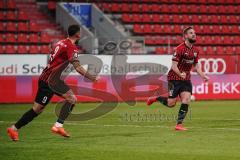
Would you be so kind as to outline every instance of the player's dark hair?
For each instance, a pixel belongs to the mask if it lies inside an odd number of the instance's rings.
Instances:
[[[80,31],[80,26],[75,24],[74,25],[70,25],[68,28],[68,36],[70,36],[70,37],[75,35],[76,33]]]
[[[183,35],[187,34],[187,32],[191,29],[195,29],[191,26],[187,27],[183,30]]]

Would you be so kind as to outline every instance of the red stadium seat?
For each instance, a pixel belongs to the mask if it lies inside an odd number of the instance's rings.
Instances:
[[[21,32],[25,32],[29,31],[28,24],[24,22],[19,22],[18,25],[18,31]]]
[[[225,25],[222,25],[220,29],[221,29],[221,33],[226,33],[224,34],[228,33],[231,33],[229,26]]]
[[[138,33],[142,33],[142,29],[141,25],[137,24],[134,24],[133,26],[133,30],[134,32],[140,34]]]
[[[223,43],[222,44],[228,45],[231,44],[229,45],[233,44],[232,37],[228,36],[222,36]]]
[[[4,1],[2,0],[0,2],[0,9],[4,9]]]
[[[6,26],[6,30],[8,31],[12,31],[13,32],[17,31],[16,26],[16,24],[12,22],[8,22]]]
[[[227,8],[227,12],[230,13],[235,13],[235,7],[232,5],[228,5]],[[237,10],[239,9],[238,7]],[[226,7],[226,6],[225,5],[225,7]]]
[[[191,18],[191,22],[194,23],[200,23],[200,19],[198,15],[192,15]]]
[[[240,46],[236,47],[235,53],[238,54],[240,54]]]
[[[155,45],[155,40],[151,37],[146,37],[145,40],[145,44],[150,45]]]
[[[121,4],[116,3],[112,3],[111,6],[111,11],[114,12],[120,12],[121,10]]]
[[[156,33],[164,33],[163,29],[162,31],[162,26],[160,25],[154,25],[153,32]]]
[[[205,34],[211,34],[212,33],[210,27],[211,26],[205,25],[201,27],[203,28],[202,29],[201,32]]]
[[[224,47],[226,55],[227,54],[234,54],[234,48],[231,46],[227,46],[229,47]]]
[[[17,39],[19,43],[28,43],[29,42],[28,39],[27,34],[18,34],[18,35]]]
[[[5,31],[5,27],[4,23],[0,23],[0,31]]]
[[[163,4],[160,6],[160,10],[157,12],[165,13],[169,13],[169,5]]]
[[[182,15],[182,23],[191,23],[190,16],[188,15]]]
[[[36,34],[30,34],[29,37],[29,42],[32,43],[38,43],[39,42],[38,38],[39,40],[39,36]]]
[[[154,4],[152,6],[152,12],[155,13],[160,11],[160,5]]]
[[[39,32],[39,29],[37,24],[33,22],[30,22],[30,24],[29,28],[31,32]]]
[[[178,15],[172,15],[171,20],[172,23],[182,23],[182,16]]]
[[[182,33],[182,30],[180,26],[178,25],[173,25],[172,30],[173,33],[178,33],[178,34]]]
[[[212,36],[207,36],[203,37],[206,38],[204,40],[205,44],[209,44],[208,45],[212,44]]]
[[[223,47],[221,46],[216,46],[216,54],[224,54],[223,49]]]
[[[239,36],[233,36],[232,38],[233,44],[238,45],[240,45],[240,40]]]
[[[47,45],[42,45],[40,49],[40,52],[43,54],[49,54],[50,50],[49,46]]]
[[[122,21],[126,23],[130,23],[132,21],[130,15],[128,14],[122,14]]]
[[[18,20],[28,20],[28,14],[27,16],[26,12],[20,11],[18,13]]]
[[[5,49],[4,46],[0,45],[0,54],[4,54],[5,53]]]
[[[133,22],[141,22],[141,19],[140,14],[133,14],[132,17]]]
[[[221,13],[226,13],[227,11],[224,5],[220,5],[219,7],[218,5],[218,12]]]
[[[156,37],[155,39],[155,43],[159,45],[166,44],[167,44],[166,38],[164,37]]]
[[[220,15],[219,18],[220,18],[219,22],[222,23],[228,23],[228,19],[227,19],[226,15]]]
[[[0,10],[0,20],[4,20],[5,18],[4,12],[1,12]]]
[[[239,26],[237,25],[232,26],[234,25],[231,26],[231,31],[232,33],[236,33],[240,32]]]
[[[162,25],[162,30],[163,30],[165,34],[171,34],[171,26],[169,25]]]
[[[124,12],[128,12],[131,11],[130,6],[129,4],[125,3],[123,4],[122,5],[122,10],[123,14]]]
[[[171,13],[179,13],[179,10],[178,5],[172,4],[174,5],[169,6],[170,9],[171,7]]]
[[[197,7],[194,3],[194,5],[188,4],[187,3],[188,12],[192,14],[195,13],[196,13]]]
[[[155,50],[156,53],[159,54],[165,54],[165,50],[164,47],[157,47]]]
[[[7,3],[7,8],[10,9],[16,9],[16,4],[15,0],[8,0]]]
[[[238,22],[238,17],[235,15],[231,16],[233,15],[229,16],[228,17],[228,21],[231,23],[238,23],[239,21]]]
[[[139,4],[132,4],[131,7],[131,11],[134,12],[142,12],[142,11]]]
[[[204,44],[204,40],[203,36],[198,35],[197,38],[197,42],[195,43],[200,44],[202,44],[200,45]]]
[[[142,18],[142,22],[151,22],[151,18],[150,15],[146,14],[143,14]]]
[[[5,48],[5,53],[8,54],[15,54],[16,53],[15,46],[13,45],[7,45]]]
[[[152,18],[153,22],[157,22],[157,23],[161,22],[160,19],[160,15],[158,14],[153,14]]]
[[[144,13],[151,12],[152,8],[152,6],[148,4],[142,4],[142,12]]]
[[[212,44],[219,45],[223,44],[222,43],[222,37],[220,36],[213,36],[213,39]]]
[[[220,30],[219,25],[212,25],[211,24],[210,29],[213,34],[219,34],[220,32]]]
[[[206,5],[199,5],[199,12],[202,13],[208,13]]]
[[[51,10],[55,10],[56,8],[56,1],[51,1],[49,0],[48,3],[48,9]]]
[[[208,16],[206,15],[201,15],[201,22],[204,23],[209,23]]]
[[[152,26],[148,24],[146,24],[145,26],[144,24],[143,31],[145,33],[152,33]]]
[[[5,39],[7,43],[15,43],[16,41],[15,34],[9,33],[7,35],[6,33],[6,38]]]
[[[211,22],[209,23],[217,23],[218,24],[219,23],[218,16],[216,15],[209,15],[208,18],[209,22],[207,23]]]
[[[39,52],[39,47],[36,45],[30,45],[29,48],[29,53],[32,54],[38,54]]]
[[[3,34],[0,34],[0,43],[1,43],[5,41],[4,38]]]
[[[16,14],[14,11],[7,11],[6,14],[7,19],[10,20],[16,20],[17,19]]]
[[[209,5],[208,8],[208,12],[211,13],[217,13],[217,6],[215,5]]]
[[[28,47],[24,45],[18,45],[17,49],[17,53],[22,54],[27,54],[28,52]]]
[[[42,33],[40,38],[40,42],[43,43],[50,43],[51,39],[50,41],[50,36],[48,34]]]
[[[102,6],[103,10],[106,11],[110,11],[110,7],[109,3],[103,3]]]
[[[161,16],[161,22],[168,23],[170,23],[171,22],[170,17],[169,15],[163,14]]]

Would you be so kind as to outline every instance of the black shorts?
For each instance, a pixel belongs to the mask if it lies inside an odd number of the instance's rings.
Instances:
[[[187,81],[175,80],[170,80],[172,81],[168,81],[168,88],[169,94],[169,98],[175,98],[179,96],[181,94],[179,93],[185,92],[183,91],[190,92],[192,95],[192,85],[191,81]]]
[[[36,102],[44,106],[48,104],[54,94],[58,95],[59,96],[63,95],[64,94],[71,89],[62,81],[60,81],[53,86],[49,85],[45,82],[41,80],[39,80],[38,83],[38,90],[35,98],[35,102]]]

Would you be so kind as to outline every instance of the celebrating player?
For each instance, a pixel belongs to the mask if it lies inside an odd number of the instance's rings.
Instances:
[[[80,25],[72,25],[68,27],[68,38],[61,40],[54,45],[50,55],[50,59],[48,65],[43,71],[39,78],[38,85],[38,89],[33,107],[28,111],[13,125],[7,129],[8,134],[10,138],[14,141],[19,140],[18,131],[19,129],[27,124],[40,114],[51,99],[54,94],[58,95],[65,99],[64,103],[60,111],[59,116],[56,122],[51,129],[52,132],[60,135],[64,137],[69,137],[70,135],[64,130],[63,125],[65,120],[71,112],[76,102],[76,97],[73,92],[65,82],[61,79],[61,75],[64,70],[71,62],[77,72],[94,82],[98,80],[98,76],[89,74],[80,64],[78,57],[79,51],[75,43],[76,41],[80,39]]]
[[[183,36],[185,41],[178,46],[176,47],[175,52],[172,59],[172,65],[171,69],[168,74],[168,83],[169,97],[150,97],[147,102],[147,105],[150,105],[155,102],[158,101],[164,105],[170,108],[175,106],[177,101],[177,97],[179,96],[181,100],[181,106],[178,115],[177,124],[175,128],[177,130],[186,130],[188,129],[184,128],[182,124],[185,117],[188,111],[188,109],[191,97],[192,91],[192,84],[190,80],[191,77],[190,72],[193,66],[198,74],[202,77],[206,83],[209,79],[202,71],[198,64],[198,57],[199,53],[198,49],[194,46],[193,45],[196,41],[196,35],[195,30],[191,27],[186,27],[183,32]]]

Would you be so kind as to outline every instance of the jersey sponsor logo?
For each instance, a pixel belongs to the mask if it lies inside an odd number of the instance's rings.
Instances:
[[[189,60],[185,59],[183,59],[184,62],[189,64],[193,64],[194,63],[194,59]]]
[[[200,58],[198,62],[200,66],[200,67],[203,71],[204,72],[206,73],[204,74],[224,74],[226,71],[226,63],[224,59],[220,58],[201,58],[201,60]],[[192,74],[196,74],[195,72]]]

